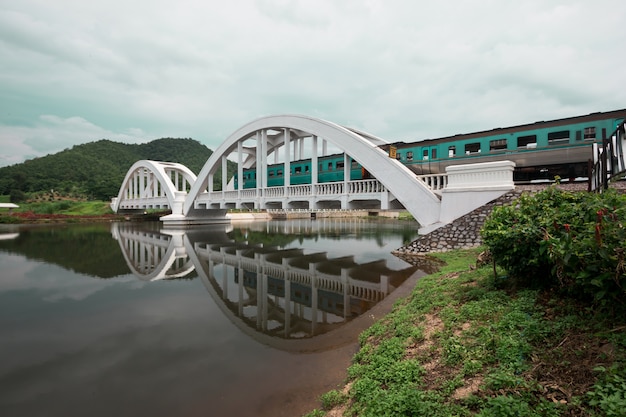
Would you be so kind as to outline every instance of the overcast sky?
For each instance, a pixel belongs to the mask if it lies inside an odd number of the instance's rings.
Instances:
[[[483,0],[467,1],[427,0],[223,0],[217,1],[163,0],[0,0],[0,167],[105,138],[126,143],[141,143],[164,137],[192,137],[214,150],[233,131],[257,117],[283,113],[309,115],[366,131],[390,141],[409,141],[591,113],[626,108],[626,0]]]

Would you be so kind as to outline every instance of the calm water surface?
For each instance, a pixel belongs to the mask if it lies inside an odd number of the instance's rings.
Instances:
[[[43,226],[5,226],[0,232],[0,416],[297,416],[317,406],[316,397],[342,382],[359,333],[384,312],[399,294],[405,295],[426,267],[413,267],[389,253],[417,236],[414,224],[323,219],[244,223],[179,230],[162,229],[158,223]]]

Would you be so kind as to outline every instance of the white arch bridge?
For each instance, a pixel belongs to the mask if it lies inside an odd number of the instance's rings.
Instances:
[[[397,159],[391,157],[379,146],[389,142],[372,135],[316,118],[296,115],[278,115],[257,119],[243,126],[230,135],[213,153],[197,177],[182,164],[144,160],[136,162],[129,170],[121,186],[118,196],[111,201],[112,210],[159,208],[171,209],[172,213],[161,218],[166,227],[226,221],[225,214],[229,208],[279,209],[302,208],[314,210],[327,208],[354,209],[364,208],[385,210],[403,208],[410,212],[421,226],[420,232],[427,232],[447,223],[496,198],[514,188],[512,175],[514,164],[508,161],[448,167],[446,174],[427,176],[417,176]],[[329,154],[329,146],[343,154],[343,181],[319,182],[318,160]],[[256,188],[243,188],[245,181],[228,180],[226,163],[229,159],[237,162],[237,178],[243,179],[244,169],[256,168]],[[291,165],[302,159],[310,159],[311,184],[292,184]],[[268,164],[283,163],[284,186],[268,186]],[[350,170],[354,162],[369,173],[370,179],[350,180]],[[214,179],[218,172],[222,175],[221,191],[214,190]]]

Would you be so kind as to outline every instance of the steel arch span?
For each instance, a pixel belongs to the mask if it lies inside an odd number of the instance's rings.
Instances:
[[[116,212],[121,209],[158,208],[169,208],[174,212],[181,210],[189,189],[196,181],[196,175],[186,166],[177,163],[146,160],[141,160],[132,165],[124,179],[117,197],[111,203],[112,210]]]
[[[426,184],[416,178],[415,174],[400,162],[390,157],[378,146],[387,142],[380,138],[324,120],[302,115],[276,115],[257,119],[243,126],[230,135],[214,152],[202,169],[186,197],[183,206],[182,216],[186,218],[196,207],[197,200],[205,194],[212,192],[214,174],[221,168],[225,171],[227,157],[233,153],[238,153],[238,177],[242,178],[242,169],[257,166],[257,179],[261,185],[268,182],[263,170],[258,167],[266,167],[266,158],[272,152],[277,153],[280,148],[284,148],[286,165],[289,163],[290,148],[297,145],[296,141],[304,137],[320,138],[339,149],[362,166],[386,188],[414,217],[422,225],[431,225],[439,220],[441,201]],[[244,142],[250,139],[256,139],[256,148],[244,148]],[[286,184],[288,184],[288,169],[287,165],[285,169]],[[313,174],[317,171],[317,164],[312,164]],[[223,189],[226,189],[226,181],[223,177]],[[245,161],[242,155],[247,155]]]

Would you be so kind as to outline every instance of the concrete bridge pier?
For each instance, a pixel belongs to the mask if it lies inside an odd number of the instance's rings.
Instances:
[[[515,188],[513,180],[513,171],[515,167],[515,163],[511,161],[500,161],[494,162],[452,166],[446,168],[447,178],[447,186],[441,190],[441,205],[439,221],[433,224],[425,226],[419,229],[419,234],[426,234],[448,224],[479,207],[483,206]]]
[[[230,219],[226,217],[228,209],[191,209],[187,216],[180,214],[174,214],[174,213],[161,217],[160,220],[165,228],[177,228],[198,225],[230,223]]]

